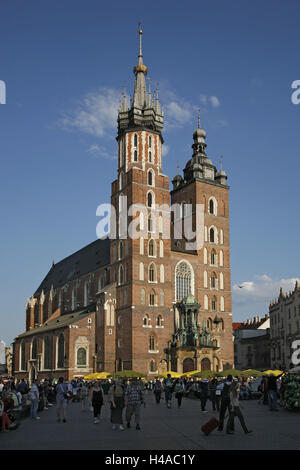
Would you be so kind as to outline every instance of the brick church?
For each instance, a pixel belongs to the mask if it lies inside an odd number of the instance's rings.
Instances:
[[[162,154],[164,113],[157,96],[148,91],[146,85],[147,66],[143,64],[142,43],[142,30],[140,29],[138,62],[134,69],[135,80],[133,97],[128,104],[125,92],[118,114],[118,164],[116,180],[111,184],[111,202],[116,214],[116,236],[99,239],[53,265],[39,287],[26,303],[26,331],[15,338],[14,346],[14,373],[16,378],[56,378],[60,376],[70,379],[98,371],[114,372],[121,370],[133,370],[146,374],[150,378],[169,370],[184,372],[192,370],[208,370],[220,371],[233,366],[229,224],[229,188],[224,170],[217,170],[206,153],[206,132],[199,125],[193,134],[192,155],[181,174],[173,178],[170,192],[169,179],[162,171]],[[180,229],[188,220],[194,232],[202,234],[203,243],[192,245]],[[139,237],[128,236],[127,227],[135,220]],[[201,228],[196,215],[196,207],[202,207]],[[128,214],[128,207],[141,207],[140,211]]]

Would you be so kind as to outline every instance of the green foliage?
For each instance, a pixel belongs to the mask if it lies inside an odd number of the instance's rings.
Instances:
[[[300,411],[300,375],[293,375],[287,374],[283,377],[284,391],[284,399],[286,402],[286,407],[287,409]]]

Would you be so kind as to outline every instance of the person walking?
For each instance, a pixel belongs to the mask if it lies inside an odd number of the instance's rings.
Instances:
[[[162,385],[160,380],[158,379],[157,379],[153,387],[156,401],[157,404],[159,404],[161,399],[162,391]]]
[[[210,399],[212,403],[212,404],[213,411],[218,411],[219,413],[219,405],[220,399],[219,390],[217,396],[217,387],[219,383],[218,382],[217,378],[214,377],[209,383],[209,389]]]
[[[223,429],[225,414],[228,409],[229,414],[231,410],[230,396],[230,392],[232,384],[232,379],[233,381],[232,375],[228,375],[226,381],[220,386],[221,392],[221,402],[220,406],[219,423],[218,431],[222,431]]]
[[[125,393],[124,386],[120,379],[116,379],[115,383],[110,388],[108,394],[108,399],[111,405],[111,419],[112,427],[115,431],[119,425],[119,429],[123,431],[125,429],[123,425],[123,411],[125,404],[125,399],[124,397]]]
[[[81,411],[87,411],[89,406],[89,400],[88,393],[89,391],[86,383],[83,383],[81,388],[80,391],[81,407]]]
[[[205,408],[209,393],[209,382],[207,378],[203,378],[200,383],[199,386],[199,395],[201,403],[201,409],[203,413],[207,413],[207,411]]]
[[[37,414],[39,403],[39,394],[38,383],[37,379],[34,379],[30,390],[31,407],[30,411],[30,415],[32,419],[39,420],[40,418]]]
[[[180,408],[181,407],[182,399],[184,391],[184,388],[182,380],[178,379],[175,382],[174,390],[175,396],[175,397],[177,400],[178,404],[178,408]]]
[[[131,420],[133,413],[135,417],[136,430],[140,430],[140,412],[141,406],[144,402],[143,391],[136,378],[133,378],[130,385],[129,384],[127,388],[125,394],[126,412],[126,416],[127,428],[131,428]]]
[[[169,408],[171,408],[172,399],[173,387],[173,382],[171,378],[171,374],[167,374],[167,378],[163,380],[165,381],[163,382],[164,388],[166,405]]]
[[[270,411],[279,411],[277,407],[277,380],[276,376],[272,373],[271,373],[267,381],[268,399],[268,403]]]
[[[61,420],[61,411],[63,418],[63,422],[66,422],[67,396],[68,397],[67,392],[68,394],[68,386],[64,381],[63,377],[60,377],[58,383],[56,387],[56,395],[57,415],[57,421],[60,422]]]
[[[103,404],[104,400],[104,393],[100,383],[98,382],[97,381],[93,388],[91,400],[94,414],[94,424],[95,424],[99,423],[99,419],[101,414],[101,408]]]
[[[245,434],[248,434],[252,432],[252,430],[248,430],[247,426],[246,426],[244,418],[240,408],[239,401],[240,390],[241,384],[237,381],[232,384],[229,394],[230,396],[230,401],[231,407],[228,420],[227,422],[226,431],[227,434],[234,434],[234,417],[237,416],[243,429]]]

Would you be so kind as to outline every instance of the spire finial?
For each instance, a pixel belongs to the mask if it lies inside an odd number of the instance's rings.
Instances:
[[[139,57],[142,57],[142,35],[143,33],[141,25],[141,20],[139,23]]]
[[[200,126],[200,107],[198,110],[198,129],[202,128]]]

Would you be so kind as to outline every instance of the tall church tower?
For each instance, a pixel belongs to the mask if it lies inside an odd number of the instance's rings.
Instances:
[[[179,217],[184,218],[187,211],[192,219],[193,230],[200,230],[196,223],[196,205],[202,205],[204,216],[201,222],[201,229],[203,228],[203,246],[192,251],[188,249],[184,238],[176,239],[176,231],[173,231],[172,244],[172,258],[176,259],[180,258],[189,261],[194,280],[191,290],[198,304],[195,322],[199,325],[205,338],[209,334],[212,348],[198,348],[190,362],[191,366],[200,370],[204,368],[219,370],[233,366],[232,320],[231,305],[231,281],[230,258],[229,221],[229,187],[227,183],[227,175],[222,168],[218,171],[206,154],[206,132],[200,127],[200,115],[198,121],[198,128],[193,132],[192,157],[187,163],[183,171],[183,176],[177,175],[173,180],[173,189],[171,193],[171,204],[177,204],[181,209]],[[187,351],[179,349],[175,355],[173,349],[173,360],[177,360],[177,370],[182,371],[183,361]],[[175,309],[175,330],[181,334],[182,326],[180,322],[182,307],[180,303]],[[176,284],[179,285],[180,273],[175,273]],[[176,290],[176,300],[180,302],[183,298]]]
[[[142,42],[142,28],[139,32],[139,47],[138,62],[134,69],[135,80],[133,97],[129,105],[125,91],[118,115],[118,179],[112,183],[111,203],[115,207],[117,216],[117,238],[111,241],[111,272],[116,284],[116,362],[117,370],[128,369],[155,374],[167,368],[166,361],[161,361],[168,340],[173,331],[173,315],[170,309],[170,239],[162,239],[163,223],[163,213],[156,209],[164,204],[165,210],[169,214],[170,201],[169,180],[162,172],[162,134],[164,115],[158,97],[158,92],[151,94],[150,85],[147,92],[146,82],[147,68],[143,63]],[[127,236],[131,226],[134,222],[139,233],[138,237]],[[131,207],[136,207],[136,211],[127,217],[127,210]]]

